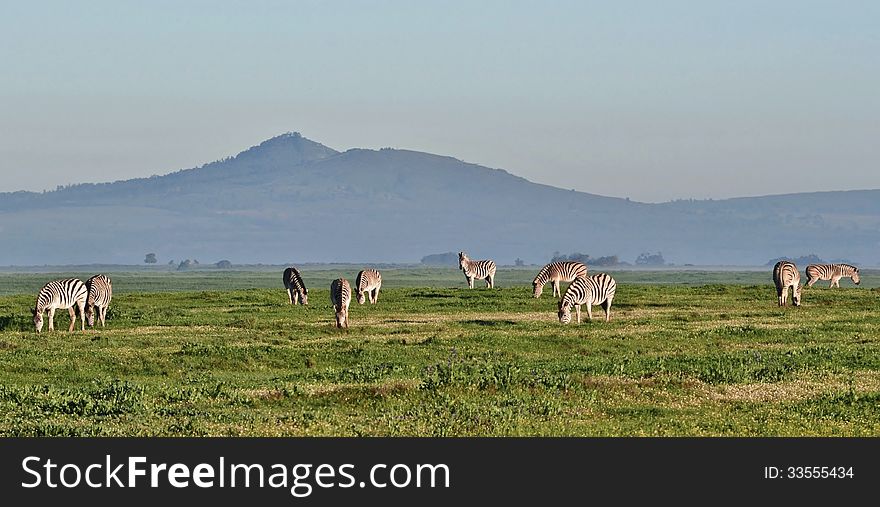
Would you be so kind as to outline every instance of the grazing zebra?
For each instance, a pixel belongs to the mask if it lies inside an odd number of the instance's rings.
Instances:
[[[54,331],[54,316],[56,309],[68,309],[71,319],[69,333],[73,330],[76,318],[74,306],[79,308],[80,316],[83,317],[87,296],[87,290],[85,285],[80,279],[65,279],[48,282],[39,292],[34,309],[32,311],[34,324],[38,333],[43,329],[43,313],[47,311],[49,319],[49,331]],[[81,325],[83,332],[85,327],[84,319]]]
[[[496,268],[494,261],[490,260],[470,260],[465,252],[459,252],[459,260],[460,268],[464,273],[467,279],[469,288],[474,288],[474,279],[484,279],[487,283],[488,288],[494,288],[494,279]]]
[[[85,315],[88,325],[92,327],[95,325],[95,308],[97,307],[99,319],[102,327],[105,327],[106,313],[112,298],[112,287],[111,280],[107,275],[100,274],[92,277],[86,281],[87,297],[85,311]]]
[[[812,264],[807,266],[805,272],[807,276],[807,281],[806,286],[810,287],[819,280],[832,280],[829,288],[836,287],[840,287],[839,282],[840,278],[846,277],[850,277],[856,285],[860,285],[859,270],[857,267],[846,264]]]
[[[561,323],[568,324],[571,320],[571,306],[575,306],[577,313],[577,323],[581,323],[581,304],[586,305],[589,320],[592,320],[592,306],[601,304],[605,314],[605,322],[610,321],[610,309],[616,290],[616,282],[609,274],[600,273],[592,276],[575,279],[569,286],[559,302],[558,316]]]
[[[795,264],[789,261],[778,261],[774,267],[773,272],[773,278],[777,292],[779,306],[785,306],[787,301],[789,287],[792,287],[792,298],[795,306],[800,306],[801,298],[800,274]]]
[[[341,278],[335,280],[331,283],[330,294],[331,302],[334,308],[336,317],[336,326],[339,328],[348,328],[349,324],[348,317],[348,311],[351,300],[351,288],[347,279]]]
[[[543,292],[543,287],[548,281],[552,283],[554,297],[560,297],[560,282],[571,282],[578,278],[586,277],[588,270],[587,266],[580,262],[574,261],[551,262],[543,267],[533,281],[533,294],[535,298],[539,298]]]
[[[375,304],[377,301],[382,282],[382,278],[380,272],[374,269],[366,269],[359,272],[356,278],[357,293],[357,297],[359,304],[364,304],[366,299],[365,294],[369,295],[371,304]]]
[[[290,304],[293,305],[300,303],[303,305],[308,305],[308,291],[298,270],[293,267],[287,267],[283,273],[283,283],[288,292]]]

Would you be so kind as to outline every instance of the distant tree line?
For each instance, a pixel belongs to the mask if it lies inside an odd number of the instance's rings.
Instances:
[[[793,262],[798,265],[821,264],[827,263],[815,254],[809,254],[807,255],[803,255],[799,257],[779,257],[769,260],[766,264],[766,266],[774,266],[777,262],[782,261],[789,261]]]
[[[445,252],[447,253],[430,254],[422,257],[421,262],[422,264],[431,265],[440,265],[444,266],[449,265],[454,266],[458,266],[458,254],[454,252]]]
[[[594,258],[588,254],[584,254],[577,252],[569,254],[562,254],[557,251],[550,260],[550,262],[571,261],[581,262],[590,266],[615,266],[625,264],[620,261],[617,255],[605,256]]]
[[[649,266],[661,266],[666,265],[666,262],[662,255],[662,253],[658,252],[655,254],[651,254],[650,252],[646,252],[641,254],[636,258],[635,263],[636,265]]]

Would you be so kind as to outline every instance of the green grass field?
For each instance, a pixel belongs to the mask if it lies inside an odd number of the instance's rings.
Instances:
[[[612,272],[619,284],[611,322],[559,325],[548,285],[541,300],[531,298],[529,282],[535,270],[499,270],[497,290],[466,289],[463,275],[452,269],[383,269],[385,287],[376,306],[352,304],[350,330],[336,330],[328,295],[329,280],[341,274],[353,281],[356,267],[304,271],[311,305],[290,307],[276,272],[112,273],[115,293],[106,328],[67,333],[68,313],[58,312],[55,333],[34,333],[30,312],[40,285],[63,274],[0,273],[0,435],[32,436],[65,435],[261,435],[405,435],[428,436],[485,435],[880,435],[880,274],[865,272],[861,288],[843,280],[841,289],[827,290],[827,281],[805,291],[803,307],[779,309],[768,272]]]

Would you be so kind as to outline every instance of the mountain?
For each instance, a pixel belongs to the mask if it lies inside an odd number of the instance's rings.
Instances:
[[[227,258],[235,262],[414,262],[428,254],[464,250],[474,258],[493,257],[500,263],[512,263],[516,257],[535,263],[546,262],[556,251],[618,256],[628,261],[645,251],[661,251],[667,261],[676,263],[761,265],[773,257],[814,253],[824,258],[847,258],[871,265],[880,262],[880,190],[802,194],[708,201],[678,201],[660,204],[648,204],[537,184],[499,169],[491,169],[449,157],[398,149],[336,151],[293,132],[269,139],[231,158],[160,176],[107,183],[75,185],[44,193],[20,192],[0,194],[0,230],[4,239],[0,265],[139,263],[147,252],[156,252],[161,262],[194,258],[205,263]]]

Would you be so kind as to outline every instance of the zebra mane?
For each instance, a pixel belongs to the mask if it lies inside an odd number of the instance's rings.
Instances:
[[[547,264],[541,269],[533,281],[533,284],[539,284],[541,285],[546,284],[549,279],[549,275],[551,267],[551,264]]]

